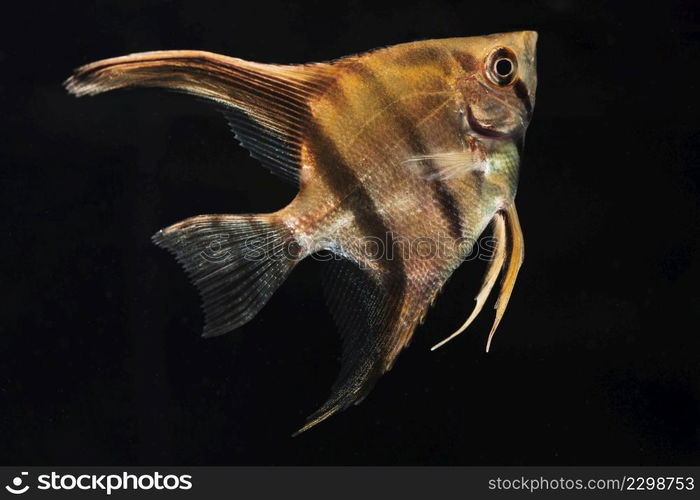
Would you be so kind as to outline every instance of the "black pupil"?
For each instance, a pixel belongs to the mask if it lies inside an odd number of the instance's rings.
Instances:
[[[496,62],[495,69],[497,74],[502,77],[508,77],[512,71],[513,67],[512,62],[507,59],[500,59]]]

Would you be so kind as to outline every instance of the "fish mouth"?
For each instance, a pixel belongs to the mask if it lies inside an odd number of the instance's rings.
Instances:
[[[516,123],[505,130],[501,129],[498,125],[493,126],[482,123],[476,118],[470,104],[466,106],[466,121],[470,130],[478,135],[493,139],[506,139],[516,137],[520,135],[524,135],[529,122],[529,112],[524,118],[522,113],[510,104],[504,103],[508,109],[510,117],[515,117]]]
[[[481,124],[475,117],[471,106],[467,106],[467,113],[466,117],[469,128],[474,132],[480,135],[491,138],[505,138],[511,136],[507,132],[503,132],[494,128],[489,127]]]

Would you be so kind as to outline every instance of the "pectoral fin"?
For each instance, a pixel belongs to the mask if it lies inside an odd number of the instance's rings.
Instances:
[[[403,162],[421,170],[420,175],[428,180],[435,181],[446,181],[450,179],[463,176],[467,173],[482,169],[486,167],[486,161],[479,152],[467,150],[461,151],[448,152],[426,155],[420,155],[409,158]],[[425,166],[429,159],[432,169],[426,169]]]

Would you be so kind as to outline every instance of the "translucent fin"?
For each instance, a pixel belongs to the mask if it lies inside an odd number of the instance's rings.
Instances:
[[[308,101],[323,91],[333,80],[334,69],[330,64],[317,64],[288,66],[255,63],[202,51],[181,51],[177,50],[139,53],[100,61],[79,68],[64,84],[67,90],[77,96],[94,95],[111,90],[130,87],[160,87],[184,92],[213,101],[223,107],[230,124],[241,144],[274,173],[296,182],[298,177],[300,150],[309,120]]]
[[[434,351],[459,335],[468,328],[468,327],[479,314],[488,298],[505,262],[507,241],[506,240],[506,225],[504,216],[498,212],[494,217],[492,224],[493,226],[493,234],[496,241],[496,246],[495,250],[484,277],[481,289],[475,299],[476,303],[472,313],[460,328],[452,334],[431,348],[431,351]]]
[[[418,168],[424,168],[425,160],[431,160],[432,169],[420,173],[428,180],[439,180],[443,181],[462,176],[468,172],[484,168],[486,165],[486,161],[479,152],[465,151],[456,151],[454,152],[449,152],[426,155],[420,155],[409,158],[404,163],[415,165]]]
[[[153,236],[153,242],[173,253],[199,291],[202,299],[205,321],[203,336],[208,337],[224,334],[250,321],[264,305],[285,279],[300,258],[298,246],[284,224],[276,220],[274,215],[250,216],[216,215],[206,215],[191,218],[163,229]]]
[[[342,337],[341,368],[337,379],[331,389],[331,394],[327,401],[307,419],[306,424],[293,435],[298,435],[353,404],[359,404],[370,391],[379,377],[389,370],[399,352],[406,345],[428,306],[429,301],[413,295],[407,288],[407,281],[399,266],[386,268],[383,277],[373,270],[361,269],[347,259],[328,263],[334,270],[324,274],[324,287],[328,300],[328,304]]]
[[[524,258],[524,240],[515,204],[513,203],[505,210],[506,226],[508,234],[509,245],[509,249],[507,261],[505,265],[501,288],[495,307],[496,311],[496,316],[487,341],[486,352],[490,350],[493,337],[506,309],[516,281],[518,273]]]

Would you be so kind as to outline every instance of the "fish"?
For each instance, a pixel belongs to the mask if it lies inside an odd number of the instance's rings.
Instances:
[[[205,321],[203,337],[225,334],[251,321],[301,260],[323,254],[331,257],[323,280],[330,310],[343,340],[339,373],[328,398],[294,435],[304,432],[349,406],[360,403],[407,345],[450,276],[470,254],[481,235],[491,226],[493,250],[473,309],[462,326],[433,349],[459,336],[482,310],[498,278],[502,279],[486,347],[487,352],[508,304],[524,255],[523,234],[514,202],[525,136],[535,106],[537,33],[529,30],[480,36],[427,40],[404,43],[321,63],[283,65],[254,62],[197,50],[151,51],[102,60],[78,68],[63,84],[74,96],[88,96],[130,87],[157,87],[185,93],[212,102],[223,112],[238,142],[268,170],[299,188],[290,204],[273,213],[198,215],[164,228],[153,236],[154,243],[172,253],[200,292]]]

